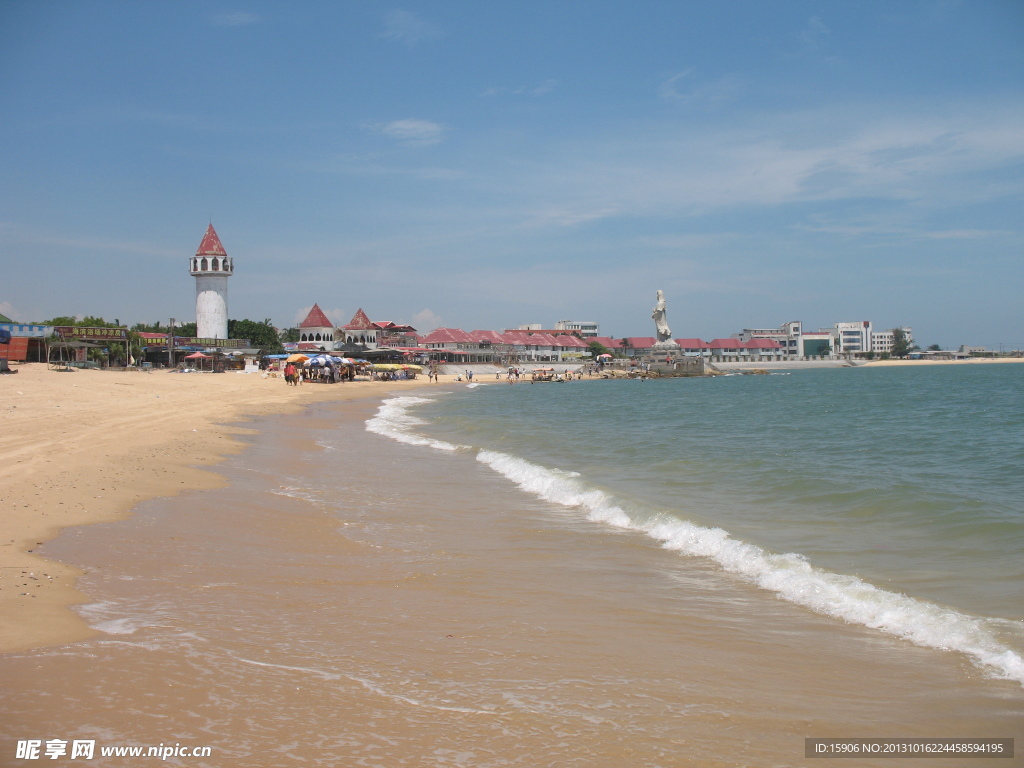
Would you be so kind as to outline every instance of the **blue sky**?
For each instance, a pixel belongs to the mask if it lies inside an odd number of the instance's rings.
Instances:
[[[409,322],[426,331],[438,326],[498,329],[561,320],[597,320],[606,336],[654,335],[650,314],[657,288],[665,291],[673,335],[708,339],[799,319],[811,328],[867,318],[883,328],[910,324],[921,344],[1024,347],[1024,5],[1017,0],[691,2],[521,1],[375,2],[0,2],[0,312],[22,321],[91,313],[127,323],[194,318],[194,285],[187,264],[211,220],[236,265],[229,289],[229,316],[294,325],[315,301],[335,320],[346,321],[362,306],[373,319]]]

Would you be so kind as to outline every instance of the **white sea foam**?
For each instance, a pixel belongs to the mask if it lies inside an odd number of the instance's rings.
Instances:
[[[516,483],[521,489],[542,499],[568,507],[581,507],[587,510],[587,517],[596,522],[602,522],[621,528],[633,528],[633,521],[622,508],[614,504],[610,496],[601,490],[585,488],[578,473],[545,468],[511,455],[480,449],[477,459]]]
[[[454,451],[467,447],[429,438],[416,434],[412,428],[425,422],[409,414],[408,409],[412,406],[432,402],[430,399],[417,397],[394,397],[383,402],[375,416],[366,422],[366,430],[408,444],[434,448],[439,450]]]
[[[1024,683],[1024,658],[995,639],[982,619],[877,587],[856,577],[830,572],[811,565],[804,556],[795,553],[773,554],[759,547],[730,537],[724,529],[704,527],[663,514],[645,522],[634,520],[609,494],[586,486],[577,473],[543,467],[511,455],[481,449],[476,459],[516,483],[521,489],[544,500],[567,507],[583,509],[590,520],[645,533],[668,549],[692,556],[709,557],[725,569],[789,601],[823,614],[895,635],[921,646],[964,653],[978,666],[999,677]]]
[[[716,561],[721,567],[786,600],[828,616],[876,629],[925,647],[964,653],[979,667],[996,676],[1024,683],[1024,661],[1020,654],[1000,643],[987,628],[988,620],[973,617],[954,610],[877,587],[854,576],[835,573],[811,565],[803,555],[794,553],[776,554],[734,538],[723,529],[703,527],[662,513],[646,521],[633,518],[609,493],[588,486],[578,473],[543,467],[512,455],[481,449],[476,459],[514,482],[521,490],[563,507],[585,509],[587,519],[623,529],[641,531],[671,550]],[[452,451],[470,448],[416,435],[412,428],[425,422],[408,414],[409,407],[432,401],[416,397],[397,397],[384,402],[375,417],[366,422],[368,430],[405,443]]]
[[[113,601],[100,601],[77,606],[76,610],[90,627],[106,634],[121,635],[133,634],[144,627],[158,626],[139,617],[116,616],[124,613],[124,608],[120,603]]]

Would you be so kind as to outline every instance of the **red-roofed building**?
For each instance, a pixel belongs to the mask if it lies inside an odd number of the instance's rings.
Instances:
[[[417,345],[419,337],[415,328],[410,325],[402,325],[389,321],[374,321],[374,325],[379,329],[378,342],[379,346],[394,347],[413,347]]]
[[[574,335],[568,334],[561,334],[554,337],[561,347],[561,352],[560,356],[563,361],[590,359],[592,355],[588,342]]]
[[[607,337],[590,337],[585,341],[599,343],[608,349],[614,354],[632,357],[649,351],[657,341],[655,337],[625,337],[621,338]]]
[[[335,343],[335,328],[334,323],[330,321],[317,304],[314,304],[304,320],[298,326],[300,334],[298,348],[305,351],[321,349],[328,351],[333,350]]]
[[[782,354],[783,347],[779,342],[772,339],[760,338],[752,338],[743,345],[751,354]]]
[[[577,337],[563,334],[557,337],[547,333],[513,330],[502,332],[476,329],[468,334],[460,329],[440,328],[420,339],[420,344],[427,349],[448,351],[460,355],[465,362],[487,362],[504,363],[528,361],[552,362],[575,361],[591,357],[588,344]]]
[[[682,351],[684,355],[693,356],[710,354],[710,346],[705,342],[698,338],[680,338],[674,340]]]
[[[376,349],[381,331],[380,327],[371,321],[361,307],[349,323],[344,327],[345,343],[362,345]]]
[[[616,339],[609,337],[604,337],[599,336],[588,338],[588,342],[595,342],[601,344],[612,352],[621,351],[622,348],[619,343],[621,339]]]
[[[421,345],[429,349],[459,349],[461,345],[473,345],[474,341],[469,335],[460,329],[444,328],[438,328],[421,338]]]
[[[743,343],[736,339],[726,338],[717,338],[708,343],[708,348],[716,355],[723,355],[721,354],[733,355],[738,354]]]

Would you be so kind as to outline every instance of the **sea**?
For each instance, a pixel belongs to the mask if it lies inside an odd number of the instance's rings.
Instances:
[[[262,419],[246,450],[217,467],[227,486],[143,503],[127,521],[66,530],[43,551],[85,569],[78,586],[90,599],[76,609],[101,634],[81,643],[0,657],[0,764],[8,765],[18,739],[86,739],[101,745],[177,746],[167,765],[671,768],[678,766],[806,766],[807,739],[1015,739],[1016,756],[945,755],[942,766],[1024,765],[1024,365],[993,364],[804,370],[707,378],[508,383],[504,377],[419,388],[384,399],[315,404],[302,413]],[[843,767],[901,765],[877,755],[844,757]],[[182,749],[208,745],[211,757],[183,757]],[[98,755],[94,765],[125,765],[125,759]]]

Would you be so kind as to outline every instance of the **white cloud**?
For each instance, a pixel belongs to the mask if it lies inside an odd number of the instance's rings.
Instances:
[[[817,50],[823,47],[827,42],[831,34],[829,29],[818,15],[810,18],[805,26],[799,35],[800,39],[808,48]]]
[[[327,309],[321,309],[327,317],[334,323],[336,327],[341,327],[347,324],[351,319],[354,313],[341,308]]]
[[[554,91],[558,84],[557,80],[549,78],[538,85],[509,87],[501,86],[491,87],[485,90],[482,95],[488,97],[507,95],[520,96],[539,97]]]
[[[341,308],[329,309],[321,307],[321,310],[327,317],[337,327],[347,324],[351,317],[351,315]],[[296,326],[304,320],[305,320],[313,306],[312,304],[299,309],[294,316],[293,325]]]
[[[411,324],[415,327],[420,335],[424,335],[437,328],[442,327],[442,318],[430,309],[425,309],[413,315]]]
[[[371,130],[390,137],[406,145],[421,146],[435,144],[441,141],[446,128],[435,122],[417,119],[402,119],[383,124],[369,126]]]
[[[707,106],[714,106],[734,100],[740,88],[740,79],[734,74],[725,75],[710,81],[700,81],[694,75],[694,69],[690,68],[669,77],[658,86],[658,95],[665,102],[685,104],[699,104]]]
[[[694,215],[744,206],[778,206],[792,203],[865,200],[906,202],[928,209],[1009,197],[1024,192],[1024,182],[1002,173],[997,184],[988,174],[1017,166],[1024,158],[1024,145],[1019,140],[1023,117],[1011,110],[1001,111],[961,105],[942,115],[853,115],[851,109],[760,116],[747,126],[688,125],[676,122],[630,128],[628,143],[613,135],[546,150],[514,183],[525,195],[521,212],[537,221],[565,225],[618,216]]]
[[[260,21],[260,17],[254,14],[243,12],[231,12],[213,16],[211,20],[215,26],[229,27],[240,26],[245,26],[255,24]]]
[[[13,321],[18,322],[20,314],[13,304],[8,301],[0,301],[0,315],[3,315],[9,318]]]
[[[399,42],[411,48],[417,45],[421,41],[437,38],[443,34],[440,27],[423,19],[414,13],[402,10],[394,10],[387,13],[385,17],[385,31],[381,34],[382,38]]]

